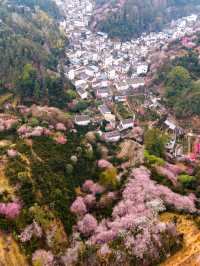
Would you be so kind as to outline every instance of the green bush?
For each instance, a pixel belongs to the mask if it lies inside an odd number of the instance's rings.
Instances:
[[[187,175],[185,174],[181,175],[180,176],[179,174],[178,179],[183,186],[187,188],[193,188],[195,184],[196,180],[196,177]]]
[[[168,135],[164,134],[160,129],[156,128],[151,128],[153,129],[149,129],[145,134],[144,138],[144,142],[146,150],[148,150],[149,153],[156,156],[157,157],[164,157],[165,147],[166,143],[167,144],[169,137],[168,139]]]
[[[145,149],[144,154],[145,163],[150,166],[155,165],[155,164],[158,165],[162,166],[165,165],[165,161],[163,159],[151,154],[146,150]]]
[[[117,174],[117,169],[115,167],[111,167],[113,168],[110,168],[101,173],[100,178],[100,184],[104,186],[105,188],[110,189],[116,189],[117,185],[118,185]]]

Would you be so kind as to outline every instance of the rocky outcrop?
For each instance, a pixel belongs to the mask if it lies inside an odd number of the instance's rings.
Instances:
[[[144,147],[138,143],[132,140],[124,140],[126,141],[122,142],[120,146],[121,150],[120,152],[117,156],[118,159],[122,159],[123,160],[127,159],[129,162],[130,166],[134,166],[140,164],[142,164],[144,159]]]

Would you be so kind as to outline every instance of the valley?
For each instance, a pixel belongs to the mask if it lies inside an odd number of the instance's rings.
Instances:
[[[113,18],[111,12],[118,12],[120,19],[129,17],[129,8],[133,1],[105,1],[81,0],[30,0],[4,0],[0,5],[0,200],[0,265],[10,266],[82,266],[87,265],[98,266],[102,265],[117,266],[190,266],[199,265],[200,251],[199,247],[200,229],[200,139],[199,122],[200,110],[199,106],[200,92],[200,15],[192,11],[196,0],[187,3],[168,1],[144,1],[141,5],[142,12],[138,14],[141,27],[136,35],[133,26],[116,29],[122,34],[130,33],[130,37],[124,39],[106,32],[101,28],[90,26],[94,18],[99,19]],[[158,28],[148,24],[154,10],[150,10],[150,19],[146,13],[150,3],[156,9],[155,20],[162,14],[160,8],[164,6],[170,12],[170,16],[162,26]],[[170,24],[172,13],[178,11],[178,15]],[[176,7],[171,14],[170,6]],[[137,7],[139,1],[133,2]]]

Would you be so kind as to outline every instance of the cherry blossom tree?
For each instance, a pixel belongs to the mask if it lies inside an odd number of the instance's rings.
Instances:
[[[30,241],[33,236],[40,238],[42,237],[42,229],[35,220],[34,222],[33,220],[33,223],[27,226],[24,230],[20,235],[19,238],[21,242],[25,242]]]
[[[54,258],[53,254],[49,251],[43,250],[44,249],[40,249],[35,251],[32,257],[32,260],[33,266],[41,265],[42,266],[53,266],[54,264]]]
[[[64,124],[62,123],[57,123],[56,126],[56,130],[61,131],[66,131],[67,130]]]
[[[95,183],[91,180],[86,180],[84,184],[83,185],[83,189],[86,191],[88,191],[92,193],[93,194],[100,194],[104,192],[105,190],[105,188],[99,184],[97,183]]]
[[[89,194],[85,196],[84,199],[84,203],[85,203],[87,207],[91,208],[92,207],[96,204],[96,198],[93,194]]]
[[[0,203],[0,214],[5,215],[6,218],[10,219],[14,219],[20,214],[21,208],[21,204],[16,202],[12,202],[14,203]]]
[[[102,159],[97,162],[99,168],[101,169],[112,168],[113,166],[109,161]]]
[[[16,157],[18,154],[18,152],[14,149],[8,149],[7,152],[8,156],[12,158]]]
[[[58,144],[62,144],[63,145],[67,143],[67,140],[65,136],[61,135],[57,137],[56,136],[55,140]]]
[[[72,204],[70,210],[71,212],[77,215],[84,215],[87,211],[86,204],[85,206],[84,199],[81,197],[77,197],[75,201]]]
[[[95,217],[90,214],[86,214],[83,218],[83,219],[78,222],[77,227],[78,225],[78,230],[83,234],[87,236],[93,233],[97,227],[97,221]]]

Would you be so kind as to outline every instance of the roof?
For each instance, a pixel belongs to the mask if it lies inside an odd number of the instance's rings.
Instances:
[[[133,118],[129,118],[131,119],[126,119],[121,121],[121,123],[125,125],[126,124],[131,124],[132,123],[133,125]]]
[[[75,121],[78,122],[83,122],[90,121],[90,117],[87,115],[76,115],[75,117]]]
[[[164,123],[172,130],[175,130],[176,129],[176,125],[168,120],[167,119]]]
[[[115,131],[107,132],[103,134],[105,139],[106,137],[107,139],[115,137],[120,137],[120,132],[116,130]]]
[[[77,88],[76,90],[78,94],[82,95],[87,92],[85,90],[81,88]]]
[[[134,78],[132,81],[132,84],[145,83],[145,79],[141,77],[136,77],[138,78]]]
[[[99,106],[98,108],[101,113],[106,114],[110,114],[111,112],[108,107],[104,104],[104,105]]]
[[[109,93],[109,88],[105,87],[106,88],[101,88],[97,89],[97,93],[101,94],[101,93],[105,94],[103,93]]]

